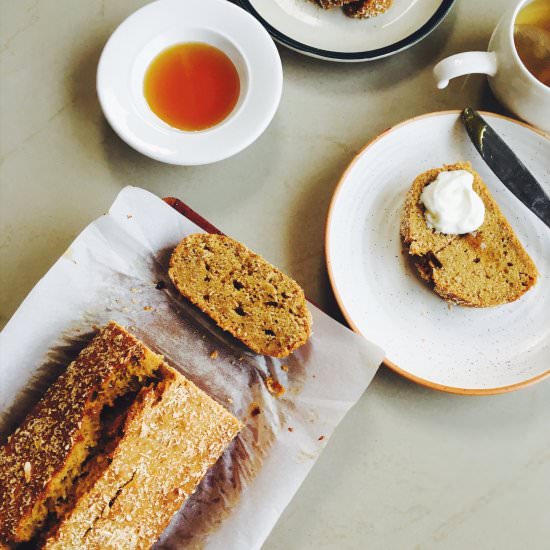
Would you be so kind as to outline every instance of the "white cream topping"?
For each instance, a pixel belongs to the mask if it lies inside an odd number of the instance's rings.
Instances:
[[[473,189],[473,175],[466,170],[457,170],[453,171],[442,171],[435,180],[424,188],[421,194],[420,200],[426,208],[425,215],[428,227],[445,234],[463,234],[472,232],[479,228],[484,221],[485,209],[483,201]]]

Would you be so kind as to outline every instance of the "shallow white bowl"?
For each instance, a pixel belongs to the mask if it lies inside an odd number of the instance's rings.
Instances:
[[[97,74],[97,91],[104,114],[116,133],[131,146],[143,154],[163,162],[181,165],[199,165],[219,161],[240,152],[259,137],[273,118],[280,101],[282,89],[282,69],[280,57],[270,36],[250,14],[225,0],[157,0],[136,11],[117,28],[108,41],[100,58]],[[240,97],[232,113],[218,125],[203,131],[187,132],[171,127],[154,114],[147,104],[143,92],[143,79],[150,62],[167,47],[184,42],[205,42],[222,50],[233,62],[239,74],[241,86]]]
[[[388,130],[368,144],[354,160],[343,176],[334,194],[327,222],[326,243],[327,264],[332,285],[343,313],[352,327],[386,350],[386,364],[405,376],[421,384],[444,391],[466,394],[501,393],[519,388],[550,375],[550,230],[513,195],[495,176],[481,158],[470,141],[456,111],[430,114],[409,120]],[[518,301],[498,307],[480,309],[450,306],[423,283],[402,252],[399,230],[400,216],[405,196],[414,178],[425,170],[467,159],[480,174],[540,272],[537,284]],[[487,121],[502,137],[532,172],[546,191],[550,193],[550,138],[521,122],[484,112]]]

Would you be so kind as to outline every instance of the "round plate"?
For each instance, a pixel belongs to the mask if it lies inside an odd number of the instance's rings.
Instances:
[[[550,375],[550,230],[516,198],[494,175],[475,150],[460,122],[458,111],[429,114],[414,118],[386,131],[367,145],[354,159],[337,186],[329,212],[326,231],[326,253],[329,276],[338,302],[351,327],[386,350],[388,365],[403,375],[426,386],[455,393],[472,394],[500,393],[521,387]],[[537,284],[518,301],[498,307],[476,309],[449,305],[422,282],[402,252],[399,228],[401,211],[406,193],[416,176],[428,169],[463,160],[471,162],[483,179],[538,268],[540,274]],[[487,121],[502,137],[531,171],[546,191],[550,195],[550,137],[522,123],[490,113],[482,113]]]
[[[280,101],[282,90],[282,69],[280,57],[270,35],[250,14],[225,0],[159,0],[148,4],[131,15],[117,28],[106,44],[99,62],[97,76],[97,87],[100,103],[108,121],[121,138],[141,153],[163,162],[182,165],[195,165],[215,162],[236,154],[257,139],[272,120]],[[204,131],[186,132],[171,127],[155,115],[149,107],[143,93],[143,78],[150,63],[164,48],[183,42],[206,42],[224,51],[233,62],[239,74],[241,85],[240,97],[232,113],[221,123]]]
[[[294,50],[310,56],[335,61],[357,62],[376,59],[388,56],[408,48],[426,37],[447,15],[455,0],[395,0],[386,13],[369,19],[358,20],[345,16],[341,9],[323,10],[311,0],[239,0],[240,4],[257,18],[277,41]]]

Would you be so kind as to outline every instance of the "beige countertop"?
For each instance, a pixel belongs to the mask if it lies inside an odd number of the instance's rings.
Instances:
[[[114,27],[145,1],[0,0],[0,325],[4,325],[33,286],[88,222],[107,210],[118,191],[127,184],[143,187],[161,196],[176,195],[230,235],[242,240],[295,277],[311,299],[336,315],[324,265],[324,225],[328,204],[338,178],[358,150],[383,129],[411,116],[433,111],[472,106],[500,111],[481,76],[453,82],[448,91],[436,91],[430,69],[439,58],[467,49],[484,49],[501,12],[514,0],[459,0],[449,18],[423,42],[391,58],[366,64],[344,65],[310,59],[281,48],[285,80],[282,103],[270,127],[258,141],[236,157],[210,166],[187,168],[164,165],[139,155],[114,134],[101,114],[95,91],[95,70],[101,50]],[[265,549],[511,549],[547,550],[550,539],[550,380],[512,394],[490,397],[459,397],[423,389],[383,368],[363,398],[347,417],[265,544]]]

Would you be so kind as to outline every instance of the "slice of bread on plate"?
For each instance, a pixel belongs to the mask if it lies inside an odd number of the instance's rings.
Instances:
[[[429,170],[417,176],[407,194],[401,217],[400,233],[406,251],[410,256],[421,277],[433,286],[434,291],[446,300],[458,305],[473,307],[491,307],[515,301],[528,291],[536,282],[538,274],[535,265],[522,245],[479,175],[466,161]],[[425,209],[420,199],[423,189],[437,178],[439,172],[465,169],[473,175],[473,189],[483,201],[485,208],[484,222],[475,232],[460,235],[440,233],[428,227],[425,217]]]
[[[175,249],[170,259],[169,276],[181,294],[214,320],[223,329],[227,331],[257,353],[275,357],[285,357],[306,342],[311,333],[311,318],[303,291],[298,284],[264,259],[240,243],[226,236],[209,234],[192,234],[182,240]]]
[[[394,0],[359,0],[346,3],[343,8],[343,9],[346,16],[358,19],[365,19],[378,16],[386,12],[391,6]]]
[[[354,1],[355,0],[315,0],[316,2],[321,8],[326,9],[331,9],[343,6],[344,5]]]
[[[208,470],[219,458],[241,428],[240,422],[221,406],[174,369],[163,363],[157,373],[158,381],[142,387],[127,412],[119,439],[111,451],[94,458],[87,466],[87,476],[80,484],[69,511],[58,525],[51,529],[45,539],[43,550],[64,550],[69,548],[92,549],[114,548],[122,550],[151,548],[167,526],[172,517],[196,488]]]

